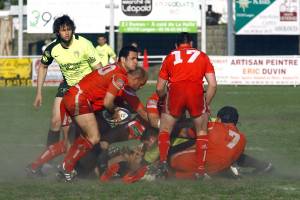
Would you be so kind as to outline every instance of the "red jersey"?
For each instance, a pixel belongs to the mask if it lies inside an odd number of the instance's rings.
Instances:
[[[159,73],[159,77],[165,80],[168,80],[169,83],[174,83],[182,81],[198,82],[202,84],[204,75],[207,73],[214,73],[214,68],[206,54],[194,48],[189,45],[183,44],[185,45],[180,45],[177,49],[173,50],[165,59],[162,64],[161,69]]]
[[[244,150],[246,143],[246,139],[243,133],[240,132],[234,124],[230,124],[217,122],[208,122],[208,142],[207,159],[206,161],[207,165],[207,169],[209,169],[210,173],[217,172],[229,167],[234,161],[236,161],[241,154]]]
[[[108,65],[92,72],[84,77],[75,87],[70,88],[70,93],[73,90],[77,90],[79,87],[82,95],[83,95],[92,103],[94,111],[99,110],[103,108],[103,101],[107,91],[108,92],[116,96],[117,96],[119,92],[128,82],[127,77],[127,73],[125,69],[117,65]]]
[[[206,172],[210,174],[214,174],[223,170],[229,167],[235,161],[236,161],[243,152],[246,144],[246,139],[244,135],[232,124],[227,124],[216,122],[209,122],[208,127],[209,130],[208,135],[208,147],[206,157],[206,161],[205,168]],[[171,158],[171,166],[176,170],[180,170],[186,172],[191,172],[191,177],[197,171],[198,167],[196,160],[196,156],[197,156],[195,148],[190,148],[174,154]]]

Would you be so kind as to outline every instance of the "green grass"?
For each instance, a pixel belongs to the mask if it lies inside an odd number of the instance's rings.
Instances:
[[[246,134],[248,141],[246,152],[258,158],[271,161],[276,168],[273,174],[264,176],[246,177],[240,180],[230,180],[222,178],[216,178],[208,182],[192,181],[175,181],[141,182],[129,185],[118,183],[103,184],[95,180],[80,180],[73,184],[58,183],[54,178],[49,178],[34,180],[27,178],[24,171],[25,166],[37,156],[43,148],[46,140],[46,134],[49,127],[50,109],[57,88],[48,87],[44,89],[44,100],[42,108],[38,111],[34,110],[32,106],[35,89],[30,87],[0,88],[0,199],[93,199],[194,199],[300,199],[300,119],[300,87],[278,86],[219,86],[217,93],[212,106],[212,113],[215,115],[220,106],[229,105],[235,106],[239,109],[240,117],[239,129]],[[154,85],[144,88],[139,94],[144,102],[153,91]]]

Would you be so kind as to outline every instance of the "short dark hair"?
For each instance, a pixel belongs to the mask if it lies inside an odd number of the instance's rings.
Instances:
[[[103,37],[104,38],[107,40],[107,38],[106,34],[99,34],[97,38]]]
[[[138,49],[136,47],[132,46],[124,46],[119,52],[118,58],[120,62],[121,57],[127,58],[129,54],[130,50],[131,51],[138,53]]]
[[[237,124],[239,119],[239,115],[237,109],[231,106],[225,106],[219,110],[217,114],[217,117],[221,119],[221,122],[226,123],[234,123],[235,125]]]
[[[192,40],[192,38],[188,32],[181,32],[177,37],[177,42],[176,40],[177,45],[188,43],[190,43]]]
[[[58,34],[59,32],[60,27],[64,26],[65,25],[71,28],[72,32],[74,33],[76,28],[73,20],[67,15],[63,15],[63,16],[56,18],[53,24],[53,33]]]

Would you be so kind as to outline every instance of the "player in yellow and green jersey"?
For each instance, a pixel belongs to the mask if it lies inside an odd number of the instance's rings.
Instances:
[[[105,35],[106,34],[102,34],[98,36],[98,40],[97,41],[99,45],[97,46],[96,47],[97,52],[101,59],[101,64],[104,66],[108,65],[111,58],[114,61],[116,61],[116,55],[113,49],[107,43],[107,39]]]
[[[74,34],[75,29],[75,25],[68,15],[63,15],[55,20],[53,26],[53,31],[56,35],[56,40],[49,44],[43,53],[39,67],[38,72],[36,96],[33,105],[37,110],[42,104],[42,89],[47,73],[48,67],[54,60],[59,64],[64,80],[60,85],[52,108],[52,114],[49,132],[48,131],[47,148],[59,140],[61,124],[60,105],[63,95],[68,88],[77,84],[85,75],[89,74],[92,70],[102,66],[101,63],[100,58],[91,42],[83,37]],[[65,127],[63,131],[66,135],[69,127]],[[35,170],[33,163],[31,166],[31,170]]]

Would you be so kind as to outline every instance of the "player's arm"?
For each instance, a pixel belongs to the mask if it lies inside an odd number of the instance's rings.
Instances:
[[[107,92],[104,98],[104,105],[105,109],[109,111],[109,112],[113,114],[115,110],[115,106],[114,101],[116,96],[113,94],[109,92]]]
[[[104,98],[104,106],[109,112],[113,114],[115,110],[116,105],[115,107],[114,101],[116,97],[120,90],[124,88],[125,84],[125,83],[127,80],[127,79],[124,75],[116,74],[112,77],[112,79],[110,83],[106,92],[106,94]]]
[[[110,47],[109,56],[111,58],[116,62],[117,61],[117,57],[113,49]]]
[[[33,105],[37,110],[42,104],[42,88],[47,74],[48,66],[52,63],[53,59],[53,58],[51,55],[52,48],[53,48],[56,43],[51,43],[53,44],[48,45],[44,52],[43,53],[40,64],[39,64],[37,76],[37,86],[35,99],[33,103]]]
[[[149,113],[148,111],[147,115],[148,115],[149,122],[151,126],[151,127],[158,128],[160,127],[160,118],[159,114],[155,113]]]
[[[215,95],[217,88],[217,83],[215,75],[214,68],[211,62],[210,61],[208,56],[206,56],[206,69],[205,78],[208,84],[205,98],[207,106],[210,108],[210,103],[211,103],[213,98]]]
[[[40,63],[38,69],[37,80],[37,84],[35,100],[34,101],[33,105],[37,110],[42,104],[42,88],[47,74],[48,66],[42,63]]]
[[[129,88],[126,88],[122,93],[122,97],[130,106],[141,118],[147,122],[148,122],[147,112],[146,109],[143,104],[140,100],[139,98],[134,91],[129,90]]]
[[[159,76],[156,87],[156,91],[159,97],[161,98],[165,96],[166,92],[166,85],[168,81],[160,77]]]
[[[148,119],[151,126],[151,127],[158,128],[159,128],[160,124],[160,119],[158,107],[158,100],[153,98],[151,98],[147,100],[146,106]]]
[[[87,40],[86,43],[86,53],[87,59],[90,65],[93,69],[96,69],[102,67],[101,60],[101,59],[96,49],[91,42]]]
[[[168,81],[169,76],[168,72],[168,68],[169,58],[168,55],[164,61],[163,60],[162,66],[159,73],[158,78],[157,84],[156,87],[156,91],[159,97],[161,98],[165,96],[166,92],[166,85]]]
[[[212,101],[212,100],[215,95],[217,88],[217,83],[216,78],[214,73],[208,73],[204,75],[206,76],[205,77],[208,83],[206,93],[205,99],[208,106],[209,106]]]
[[[148,118],[146,110],[144,106],[139,106],[136,111],[141,118],[147,122],[148,122]]]

